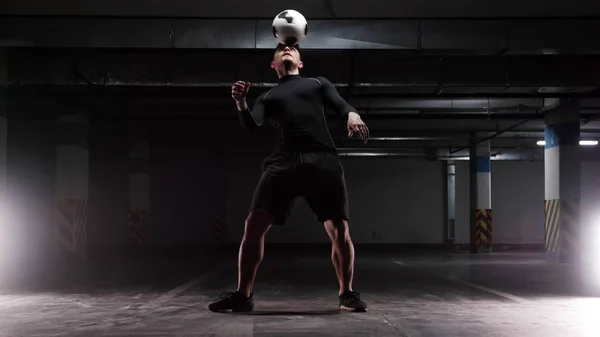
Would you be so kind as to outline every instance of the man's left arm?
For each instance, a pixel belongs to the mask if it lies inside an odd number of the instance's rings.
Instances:
[[[347,125],[349,134],[347,135],[351,138],[356,132],[364,142],[367,143],[369,138],[369,130],[368,128],[354,108],[343,99],[339,94],[337,90],[330,81],[323,77],[317,77],[318,81],[321,83],[324,102],[340,116],[348,118],[348,123]]]

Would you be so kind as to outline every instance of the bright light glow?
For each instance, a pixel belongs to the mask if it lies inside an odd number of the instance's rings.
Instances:
[[[597,243],[600,239],[600,218],[596,218],[598,219],[592,225],[590,236],[587,245],[591,251],[590,254],[590,261],[591,275],[594,283],[593,286],[600,288],[600,247]]]
[[[432,137],[371,137],[370,140],[383,141],[410,141],[429,140],[442,140],[446,138]]]
[[[579,143],[580,146],[594,146],[598,145],[598,141],[596,140],[581,140]],[[541,146],[545,146],[545,141],[537,141],[537,145]]]
[[[6,215],[5,210],[5,206],[2,200],[0,200],[0,285],[6,277],[10,254],[9,244],[12,242],[7,238],[9,234],[7,230],[7,223],[5,217]]]
[[[341,155],[346,156],[356,156],[360,157],[365,156],[388,156],[391,154],[387,153],[380,153],[362,152],[350,152],[346,153],[340,153]]]
[[[405,140],[405,138],[401,137],[371,137],[370,140],[385,141],[398,141]]]

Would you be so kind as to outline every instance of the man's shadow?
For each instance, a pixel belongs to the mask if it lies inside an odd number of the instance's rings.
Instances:
[[[246,315],[253,316],[251,315],[264,316],[319,316],[340,315],[341,310],[337,309],[331,309],[329,310],[317,310],[297,311],[275,310],[259,310],[248,312],[237,312],[234,314],[241,315]]]

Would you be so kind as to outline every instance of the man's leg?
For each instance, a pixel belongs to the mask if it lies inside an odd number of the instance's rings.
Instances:
[[[336,249],[336,246],[332,244],[331,258],[333,263],[337,278],[339,283],[340,289],[343,288],[342,277],[340,272],[341,268],[341,264],[339,256]]]
[[[353,290],[354,262],[354,246],[349,231],[347,220],[329,220],[324,222],[326,230],[332,242],[332,259],[339,283],[339,297],[340,301],[339,306],[342,310],[362,312],[367,311],[367,305],[360,298],[360,294]]]
[[[273,222],[271,216],[264,212],[253,212],[248,217],[245,223],[245,232],[240,246],[238,260],[238,287],[236,290],[248,298],[253,292],[257,271],[264,255],[264,246],[265,236]]]
[[[248,311],[253,310],[253,290],[258,267],[263,257],[265,236],[276,219],[278,224],[283,224],[295,197],[294,180],[292,174],[292,165],[284,160],[280,160],[268,166],[257,185],[250,209],[250,214],[246,220],[244,236],[240,245],[238,259],[238,286],[235,292],[226,294],[222,299],[209,305],[210,311]]]
[[[253,294],[254,286],[258,268],[263,258],[265,236],[273,222],[271,216],[262,211],[250,213],[245,223],[245,232],[240,245],[238,259],[238,286],[236,291],[222,295],[220,300],[209,305],[209,310],[217,312],[241,311],[251,311],[254,309]]]
[[[209,304],[209,310],[217,312],[238,311],[236,312],[248,311],[252,311],[254,308],[253,296],[254,286],[258,268],[263,258],[265,237],[273,222],[273,218],[269,214],[264,211],[255,211],[250,213],[245,222],[245,231],[240,245],[238,259],[238,286],[235,292],[225,294],[220,301]]]
[[[320,153],[310,153],[303,157],[303,195],[319,221],[323,223],[332,242],[332,259],[340,287],[339,295],[340,301],[340,309],[352,311],[366,311],[366,304],[360,300],[360,295],[353,291],[354,259],[354,249],[349,230],[348,221],[348,198],[343,169],[336,155]]]
[[[327,232],[332,242],[332,260],[340,286],[339,295],[340,295],[347,291],[352,291],[352,284],[354,272],[354,247],[350,235],[347,221],[343,220],[329,220],[324,223]]]

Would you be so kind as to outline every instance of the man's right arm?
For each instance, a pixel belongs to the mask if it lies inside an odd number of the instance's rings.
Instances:
[[[240,122],[244,128],[251,131],[256,129],[261,126],[264,122],[266,118],[265,114],[264,95],[262,95],[255,100],[253,109],[250,109],[245,99],[240,102],[236,102],[238,113],[238,115]]]

